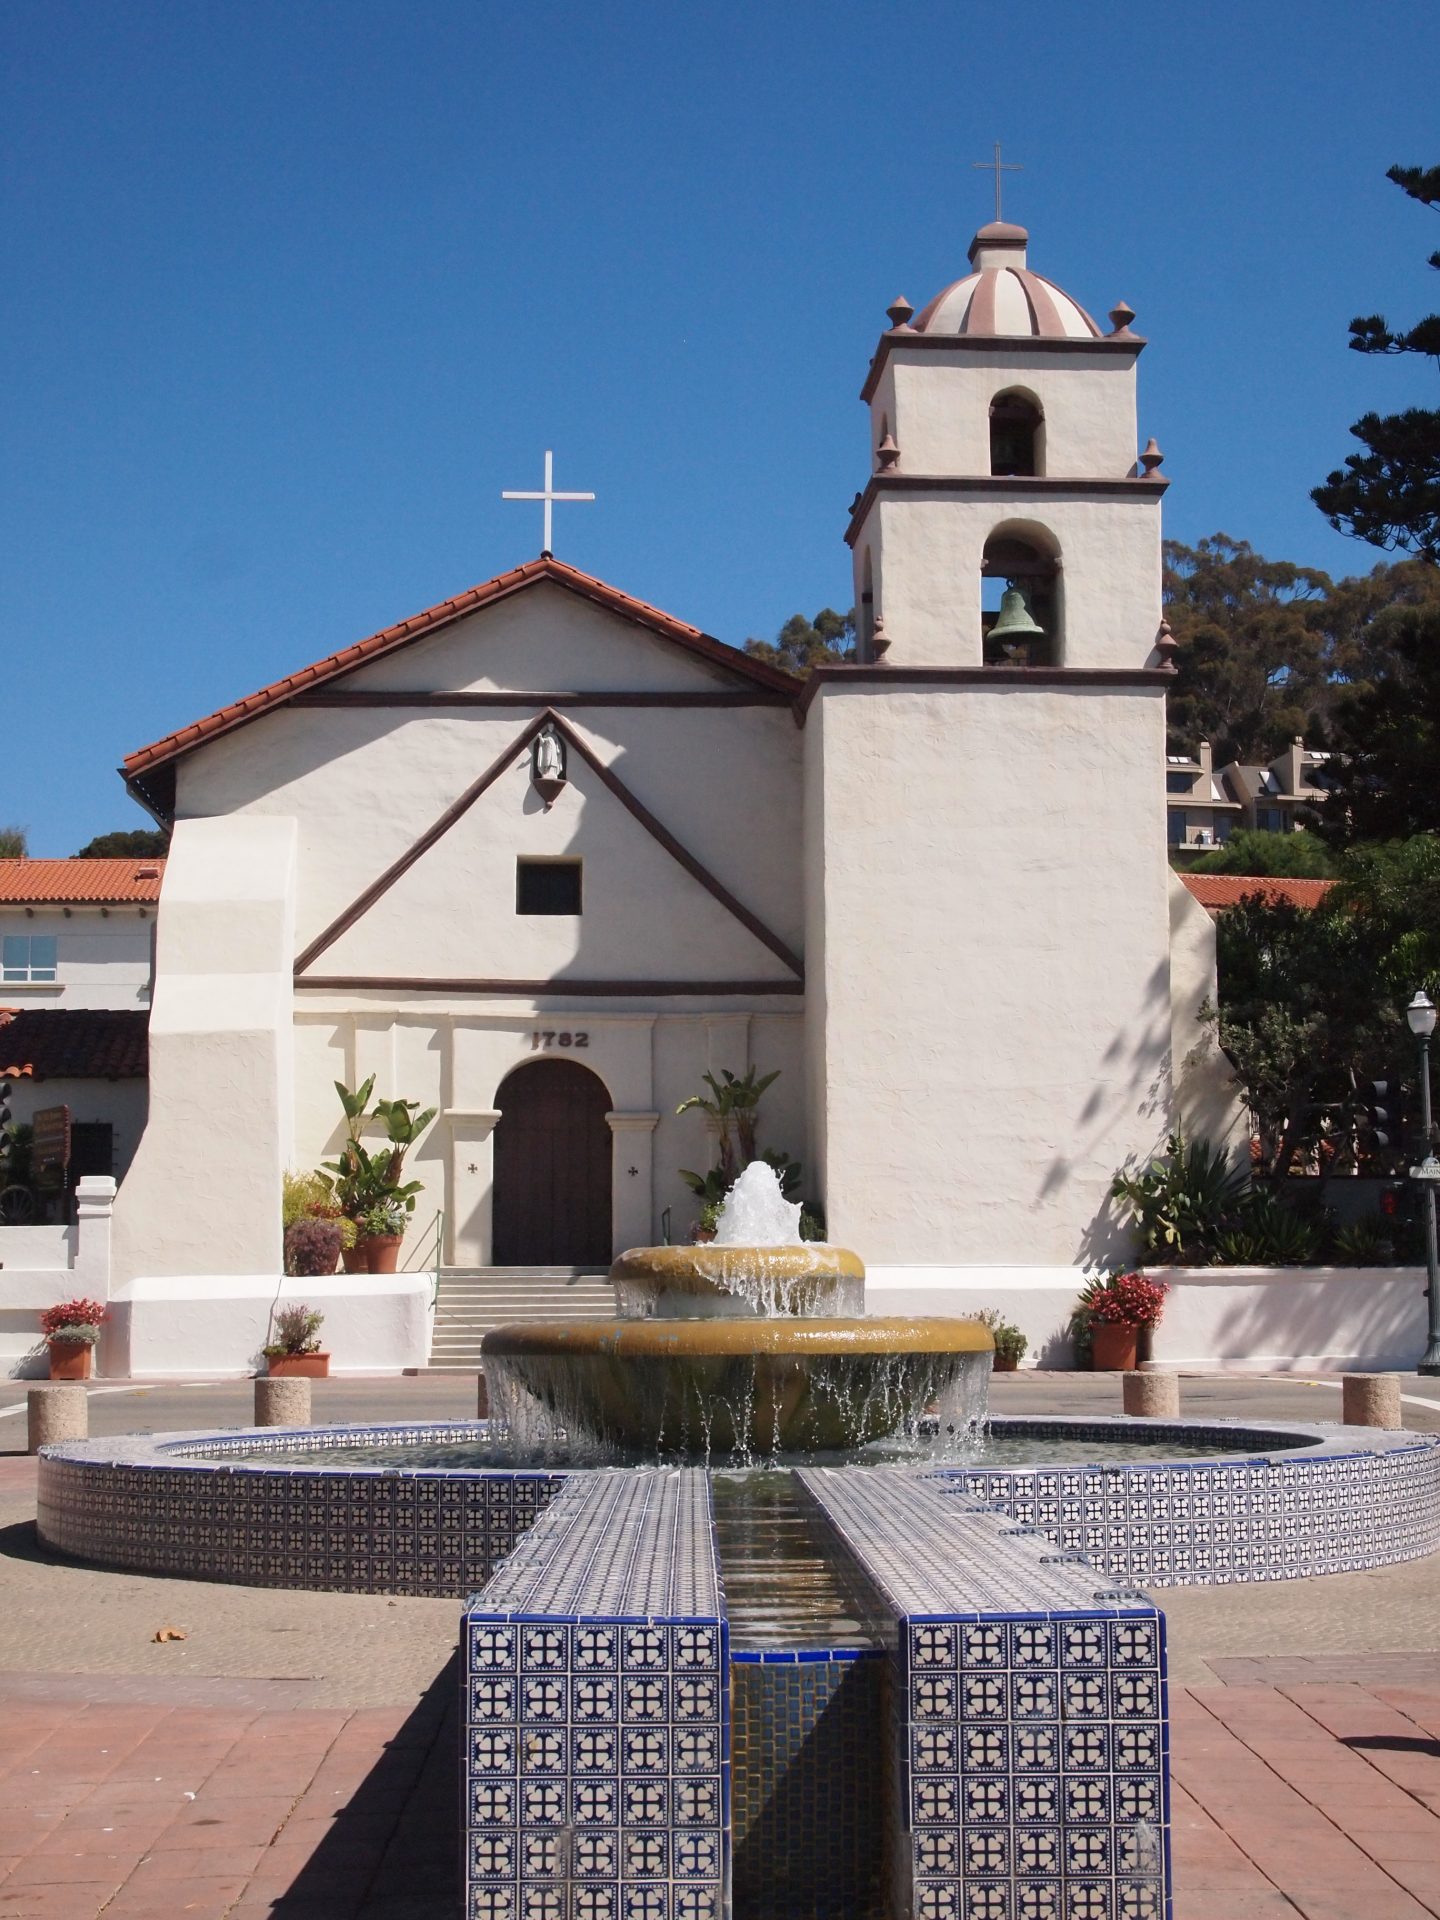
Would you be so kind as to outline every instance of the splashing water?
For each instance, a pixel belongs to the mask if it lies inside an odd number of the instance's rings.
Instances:
[[[724,1246],[767,1247],[796,1246],[804,1244],[800,1230],[801,1204],[785,1201],[775,1169],[763,1160],[754,1160],[743,1170],[726,1197],[716,1226],[715,1244]]]
[[[977,1346],[971,1323],[865,1316],[863,1269],[853,1253],[801,1238],[801,1205],[786,1200],[774,1167],[754,1160],[731,1185],[711,1246],[631,1249],[612,1270],[621,1317],[590,1329],[579,1322],[500,1328],[485,1337],[485,1369],[495,1421],[525,1455],[556,1458],[578,1447],[597,1458],[726,1459],[749,1465],[842,1454],[880,1444],[925,1459],[967,1457],[985,1423],[990,1352]],[[729,1332],[706,1334],[704,1321],[727,1322]],[[753,1336],[737,1322],[758,1321]]]

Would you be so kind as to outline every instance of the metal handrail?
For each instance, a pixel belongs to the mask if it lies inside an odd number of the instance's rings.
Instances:
[[[433,1285],[430,1305],[433,1310],[437,1303],[443,1258],[444,1232],[444,1210],[438,1207],[424,1234],[404,1263],[402,1271],[414,1271],[433,1270]],[[416,1249],[427,1255],[423,1263],[413,1264]]]

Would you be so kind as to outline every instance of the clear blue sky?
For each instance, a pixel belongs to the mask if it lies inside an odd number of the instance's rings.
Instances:
[[[501,488],[538,485],[543,448],[555,448],[557,485],[595,489],[597,505],[556,509],[559,555],[733,642],[850,595],[844,512],[868,465],[859,384],[891,298],[921,302],[964,270],[967,241],[991,209],[989,176],[970,170],[998,137],[1024,169],[1007,188],[1006,213],[1031,229],[1031,263],[1100,315],[1124,295],[1151,343],[1141,362],[1141,427],[1167,454],[1167,532],[1189,541],[1221,528],[1279,556],[1342,572],[1366,571],[1381,556],[1331,533],[1308,500],[1365,408],[1434,402],[1425,364],[1351,355],[1345,330],[1357,311],[1409,321],[1437,305],[1434,219],[1382,179],[1389,163],[1435,163],[1440,12],[1423,1],[1380,10],[1327,0],[1104,7],[1067,0],[650,4],[456,0],[10,0],[0,27],[6,228],[0,820],[27,825],[35,854],[68,854],[96,831],[147,823],[112,771],[122,754],[277,676],[529,557],[540,548],[538,509],[500,502]]]

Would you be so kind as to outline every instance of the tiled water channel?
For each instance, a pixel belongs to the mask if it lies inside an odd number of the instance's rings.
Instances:
[[[836,1566],[834,1543],[800,1500],[792,1472],[717,1473],[712,1480],[715,1534],[729,1623],[732,1718],[733,1909],[736,1920],[769,1920],[778,1913],[804,1920],[878,1920],[884,1913],[884,1796],[876,1791],[877,1764],[886,1744],[887,1666],[878,1638],[856,1616]]]

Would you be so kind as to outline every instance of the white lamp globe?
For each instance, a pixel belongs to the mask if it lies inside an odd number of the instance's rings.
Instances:
[[[1433,1033],[1436,1023],[1436,1007],[1424,990],[1416,992],[1407,1008],[1407,1020],[1412,1032],[1419,1036],[1427,1037]]]

